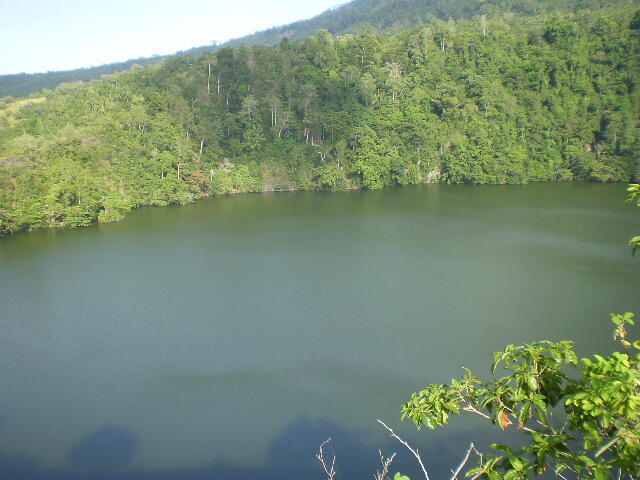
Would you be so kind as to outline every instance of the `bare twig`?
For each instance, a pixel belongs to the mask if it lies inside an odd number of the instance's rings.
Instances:
[[[328,480],[332,480],[337,473],[335,467],[336,456],[334,454],[329,467],[328,462],[325,461],[323,447],[332,440],[329,438],[320,445],[318,455],[317,453],[316,457],[320,462],[323,468]]]
[[[467,403],[465,407],[462,409],[465,411],[474,413],[479,415],[485,418],[490,420],[492,418],[491,417],[478,410],[470,404]]]
[[[449,480],[456,480],[458,475],[464,467],[468,460],[472,452],[474,452],[480,456],[481,457],[482,456],[475,447],[473,443],[471,443],[467,451],[465,456],[458,466],[455,471],[451,470],[452,471],[452,475]]]
[[[486,419],[491,420],[490,416],[480,411],[470,404],[468,402],[465,407],[462,408],[463,411],[474,413],[483,417]],[[534,430],[524,425],[518,428],[528,432],[534,432]],[[506,407],[504,409],[510,412],[515,415],[512,409]],[[547,425],[541,424],[545,427]]]
[[[420,455],[417,449],[412,448],[407,442],[402,439],[389,427],[382,421],[379,419],[376,421],[383,426],[390,434],[391,437],[396,439],[408,449],[412,453],[419,463],[423,473],[426,480],[430,480],[428,473],[423,463]]]
[[[374,478],[376,480],[386,480],[389,470],[389,468],[395,457],[396,453],[394,453],[389,457],[385,458],[379,449],[379,454],[382,467],[382,471],[380,472],[376,471]]]

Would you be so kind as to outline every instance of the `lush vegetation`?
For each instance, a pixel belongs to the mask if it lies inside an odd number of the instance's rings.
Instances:
[[[188,202],[203,196],[266,190],[380,188],[384,186],[434,181],[453,183],[519,183],[560,180],[627,181],[638,176],[639,137],[638,132],[640,69],[639,63],[640,15],[624,7],[533,15],[480,15],[457,21],[438,21],[393,35],[333,35],[324,30],[302,42],[283,41],[276,47],[228,47],[196,57],[186,55],[171,57],[164,62],[83,84],[65,84],[21,100],[0,99],[0,230],[6,233],[43,227],[78,226],[121,219],[128,210],[140,205],[163,205]]]
[[[461,380],[452,380],[450,385],[434,384],[415,394],[403,407],[403,417],[411,418],[417,426],[437,427],[447,423],[449,416],[465,411],[481,415],[504,428],[517,428],[529,437],[524,447],[514,448],[501,444],[491,445],[500,454],[482,456],[477,465],[466,472],[466,477],[496,479],[526,479],[550,471],[560,477],[604,479],[613,477],[634,479],[640,475],[640,341],[628,342],[626,326],[634,324],[632,313],[610,315],[615,327],[614,337],[620,340],[624,351],[617,351],[606,357],[599,355],[578,360],[570,342],[538,342],[521,346],[510,345],[494,354],[493,373],[498,369],[504,375],[484,383],[469,371]],[[576,375],[572,376],[566,370],[579,364]]]

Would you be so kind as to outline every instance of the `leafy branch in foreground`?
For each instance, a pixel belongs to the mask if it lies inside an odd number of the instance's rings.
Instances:
[[[628,342],[626,326],[634,324],[632,313],[612,314],[611,319],[615,326],[614,338],[619,340],[624,350],[605,357],[598,355],[578,361],[571,342],[556,342],[544,341],[518,346],[510,345],[495,354],[491,372],[503,375],[484,383],[469,371],[459,380],[452,380],[450,384],[434,384],[414,394],[402,408],[402,417],[412,419],[418,428],[426,426],[432,429],[446,424],[451,415],[467,412],[478,414],[505,429],[512,426],[530,437],[528,443],[518,450],[498,443],[491,446],[502,454],[481,457],[479,464],[466,472],[467,477],[497,479],[523,479],[552,470],[559,477],[606,479],[615,473],[617,477],[633,479],[640,477],[640,341]],[[570,376],[567,370],[575,370],[578,375]]]

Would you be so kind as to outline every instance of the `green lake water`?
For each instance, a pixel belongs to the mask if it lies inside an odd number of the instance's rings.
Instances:
[[[486,377],[492,352],[507,344],[545,339],[575,339],[578,353],[607,352],[613,347],[609,312],[640,310],[640,258],[632,258],[625,242],[640,231],[640,210],[624,204],[626,185],[543,184],[520,186],[416,186],[372,192],[255,194],[206,199],[188,206],[138,209],[121,222],[77,230],[39,231],[0,240],[0,478],[165,478],[281,478],[322,478],[314,458],[319,442],[331,436],[343,478],[370,478],[378,466],[377,449],[402,452],[375,423],[380,417],[415,441],[437,473],[458,462],[469,440],[484,441],[502,434],[472,419],[456,421],[445,432],[416,431],[398,418],[401,403],[427,383],[447,381],[466,365]],[[398,468],[414,468],[403,452]]]

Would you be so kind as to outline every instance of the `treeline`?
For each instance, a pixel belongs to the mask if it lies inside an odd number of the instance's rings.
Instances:
[[[80,81],[87,82],[102,76],[131,69],[134,65],[146,65],[160,62],[161,57],[151,57],[149,58],[141,58],[128,60],[124,62],[113,63],[104,65],[70,70],[28,74],[23,73],[0,75],[0,96],[12,96],[14,97],[23,96],[46,89],[51,89],[56,87],[62,83],[68,83]]]
[[[285,37],[291,40],[303,40],[315,34],[319,29],[325,29],[334,34],[352,34],[389,32],[394,33],[438,20],[462,19],[484,14],[489,16],[508,15],[538,15],[559,10],[571,12],[587,9],[591,10],[614,6],[631,8],[638,3],[632,0],[353,0],[312,18],[273,28],[230,41],[228,45],[234,46],[245,45],[275,45]]]
[[[64,85],[23,100],[0,99],[0,229],[6,233],[45,227],[87,225],[95,221],[115,221],[136,206],[189,202],[202,196],[270,190],[339,190],[425,182],[470,183],[520,183],[557,180],[628,181],[638,177],[640,150],[638,123],[640,104],[640,15],[623,7],[573,13],[559,12],[537,16],[480,15],[464,20],[433,23],[390,36],[368,34],[335,36],[324,30],[302,42],[284,40],[276,47],[228,47],[196,57],[186,55],[168,58],[163,64],[112,76],[83,85]]]

